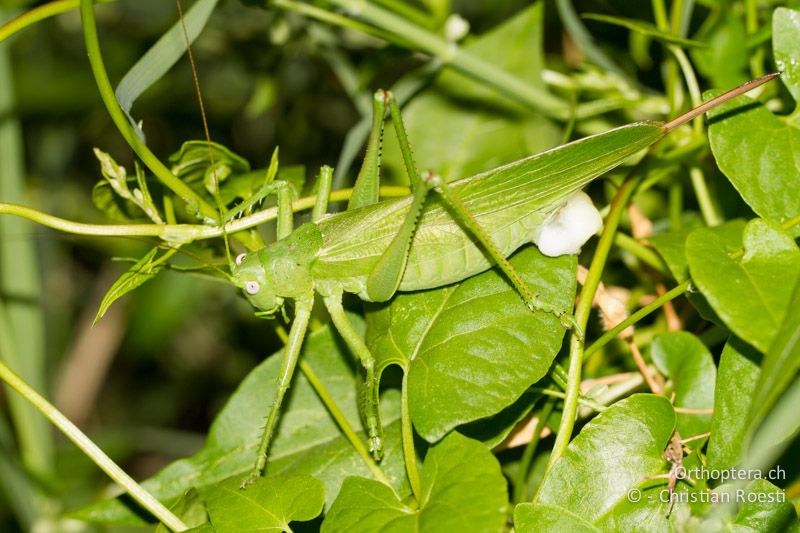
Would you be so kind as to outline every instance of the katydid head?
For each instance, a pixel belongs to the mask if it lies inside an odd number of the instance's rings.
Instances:
[[[256,252],[248,254],[240,254],[235,261],[235,265],[232,270],[232,276],[236,285],[242,288],[244,295],[251,304],[262,313],[269,316],[279,311],[283,304],[283,298],[277,295],[273,281],[267,277],[267,273],[260,259],[260,253]]]
[[[265,316],[270,316],[281,309],[285,298],[296,299],[306,297],[314,291],[314,283],[311,270],[313,261],[322,244],[322,237],[316,224],[305,224],[285,238],[271,244],[265,248],[246,254],[240,254],[232,267],[232,276],[237,286],[241,287],[248,301]]]

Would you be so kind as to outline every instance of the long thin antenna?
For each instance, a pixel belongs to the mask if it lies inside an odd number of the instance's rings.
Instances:
[[[224,222],[223,207],[219,187],[219,182],[217,178],[215,161],[207,118],[205,110],[199,78],[184,17],[181,0],[175,0],[184,39],[186,45],[188,58],[190,63],[195,90],[198,101],[211,169],[212,184],[213,192],[219,214],[219,221],[222,225],[226,255],[229,265],[232,264],[229,244],[225,230]]]
[[[724,93],[692,109],[664,124],[663,129],[668,132],[690,121],[722,103],[729,100],[746,93],[782,74],[782,71],[769,74],[743,84]]]

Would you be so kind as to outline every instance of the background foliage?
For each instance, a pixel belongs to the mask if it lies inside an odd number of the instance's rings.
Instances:
[[[757,101],[742,96],[709,114],[707,131],[687,125],[655,148],[646,166],[626,165],[588,188],[605,213],[628,174],[641,180],[602,270],[603,288],[589,320],[579,416],[570,446],[545,475],[561,416],[570,348],[555,318],[530,314],[493,271],[439,291],[402,295],[386,306],[347,302],[384,370],[382,398],[387,451],[379,476],[360,460],[304,376],[297,374],[276,442],[269,476],[251,495],[275,512],[264,517],[236,491],[236,480],[249,468],[278,365],[279,335],[227,284],[188,272],[165,270],[118,301],[91,327],[106,291],[130,265],[109,258],[143,258],[152,245],[141,240],[73,237],[10,217],[0,218],[0,281],[2,292],[0,355],[139,480],[156,475],[146,485],[192,526],[210,520],[218,531],[238,530],[247,521],[294,529],[373,530],[392,524],[400,530],[584,530],[749,528],[758,531],[796,529],[799,492],[796,411],[800,293],[800,205],[796,99],[800,94],[800,3],[765,0],[575,1],[374,0],[366,3],[393,16],[357,15],[346,1],[280,2],[221,2],[193,46],[213,139],[262,170],[279,145],[280,173],[308,195],[321,164],[335,165],[335,189],[351,184],[369,125],[370,96],[377,87],[392,88],[402,103],[417,163],[454,180],[634,120],[674,118],[708,89],[707,97],[775,69],[785,70],[781,81],[765,86]],[[103,108],[88,64],[76,10],[35,24],[0,46],[0,201],[21,203],[74,221],[116,223],[141,215],[103,184],[94,146],[134,173],[133,155]],[[127,528],[151,519],[111,493],[101,472],[15,395],[4,391],[0,427],[0,530]],[[162,161],[203,135],[190,68],[184,58],[135,102],[132,115],[144,125],[148,145]],[[685,466],[781,468],[786,476],[749,485],[678,482],[676,490],[697,495],[738,490],[772,496],[734,506],[677,503],[670,515],[659,495],[670,467],[662,455],[675,427],[683,438],[711,433],[690,444]],[[173,3],[119,1],[96,6],[105,61],[112,80],[118,80],[178,18]],[[359,428],[353,360],[318,311],[302,356]],[[530,247],[513,260],[543,295],[566,306],[574,299],[576,262],[587,267],[598,253],[594,241],[576,258],[544,259]],[[424,501],[413,501],[400,447],[400,393],[405,371],[417,437]],[[636,322],[634,336],[606,342],[603,330],[677,285],[677,298]],[[387,184],[403,184],[401,160],[391,130],[386,132],[383,169]],[[190,250],[206,262],[222,258],[221,242],[209,242]],[[2,22],[31,7],[27,2],[0,1]],[[519,446],[506,439],[530,415],[537,421]],[[426,34],[465,53],[451,57],[426,47]],[[243,178],[226,189],[231,198],[246,196],[250,182]],[[632,355],[639,352],[653,377],[646,384]],[[229,156],[234,174],[247,176],[247,164]],[[642,503],[629,500],[633,488],[646,496]],[[260,231],[269,242],[275,231],[267,224]],[[442,300],[452,307],[431,316]],[[488,331],[472,328],[478,315]]]

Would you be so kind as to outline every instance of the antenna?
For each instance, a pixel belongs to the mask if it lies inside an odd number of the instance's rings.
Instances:
[[[222,226],[223,239],[225,244],[225,251],[229,266],[232,264],[229,242],[225,226],[223,213],[224,207],[222,203],[216,171],[216,166],[210,133],[198,74],[185,22],[181,0],[175,0],[190,65],[196,94],[199,106],[204,134],[207,147],[209,160],[211,167],[211,173],[213,193],[216,202],[219,215],[219,222]]]
[[[668,132],[690,121],[717,106],[729,100],[746,93],[782,74],[782,71],[769,74],[743,84],[707,101],[700,105],[682,114],[663,125],[663,129]]]

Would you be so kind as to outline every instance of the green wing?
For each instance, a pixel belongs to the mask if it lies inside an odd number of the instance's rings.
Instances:
[[[592,180],[619,165],[634,154],[663,137],[665,130],[660,122],[640,122],[576,141],[477,175],[450,183],[453,189],[507,257],[523,244],[531,241],[532,233],[574,194]],[[366,299],[365,282],[371,268],[396,234],[411,203],[411,197],[387,201],[334,215],[319,222],[324,242],[314,266],[315,277],[325,285],[324,280],[336,280],[349,292],[354,292]],[[484,253],[453,217],[437,195],[433,194],[427,203],[414,236],[406,269],[400,289],[405,291],[431,288],[455,282],[485,270],[491,266]]]

